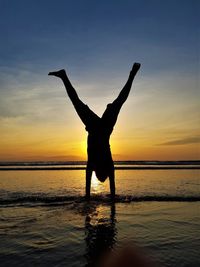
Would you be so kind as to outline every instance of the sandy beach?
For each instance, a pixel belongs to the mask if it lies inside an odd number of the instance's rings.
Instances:
[[[117,195],[115,204],[111,202],[109,196],[109,184],[107,180],[103,185],[93,176],[92,185],[92,198],[90,202],[84,201],[84,170],[62,170],[58,171],[44,170],[30,171],[0,171],[0,223],[1,247],[0,254],[1,266],[43,266],[47,264],[51,266],[93,266],[106,250],[115,250],[127,243],[133,244],[145,249],[146,253],[162,266],[191,266],[196,267],[200,265],[198,253],[200,228],[200,197],[199,170],[116,170]]]

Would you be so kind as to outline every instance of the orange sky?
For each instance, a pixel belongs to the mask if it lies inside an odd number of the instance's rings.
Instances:
[[[176,79],[169,81],[168,76],[163,76],[161,81],[158,77],[143,77],[142,68],[133,85],[131,93],[120,114],[111,138],[111,147],[114,160],[192,160],[199,159],[198,148],[198,122],[199,118],[198,107],[198,100],[185,89],[191,77],[184,77],[185,80],[176,81]],[[19,106],[14,106],[17,112],[23,108],[24,114],[20,116],[4,117],[1,121],[0,144],[0,161],[7,161],[40,160],[86,160],[86,145],[87,133],[83,126],[67,96],[63,86],[59,80],[50,79],[47,75],[43,80],[39,80],[37,86],[28,88],[19,96],[18,94],[13,96],[12,102],[25,101],[26,103]],[[108,94],[104,97],[100,95],[82,96],[85,102],[100,115],[103,111],[107,103],[113,101],[113,96],[117,96],[119,91],[127,77],[125,76],[115,81],[117,90],[111,90],[108,85]],[[91,84],[81,84],[81,80],[73,83],[77,85],[77,90],[81,97],[81,91],[91,87]],[[48,92],[48,98],[41,97],[44,91]],[[103,86],[101,81],[96,81],[97,87]],[[179,88],[183,91],[184,95],[177,95]],[[58,97],[54,97],[54,90],[56,90]]]
[[[84,1],[62,1],[62,5],[55,5],[55,1],[48,1],[48,9],[45,2],[32,1],[30,6],[25,0],[20,4],[16,1],[5,1],[1,10],[0,21],[1,38],[0,63],[0,161],[53,160],[86,160],[86,141],[87,135],[81,122],[67,96],[61,81],[53,77],[48,77],[48,72],[64,68],[82,100],[99,115],[103,113],[107,104],[115,99],[128,78],[129,72],[134,62],[141,62],[141,68],[135,79],[129,98],[121,110],[118,120],[111,138],[111,148],[115,160],[191,160],[200,159],[199,152],[200,137],[199,88],[199,1],[139,1],[96,1],[92,4]]]

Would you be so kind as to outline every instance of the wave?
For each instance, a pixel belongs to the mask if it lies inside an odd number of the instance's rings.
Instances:
[[[21,196],[14,198],[1,198],[0,201],[0,205],[1,207],[6,206],[14,206],[12,205],[19,206],[24,205],[33,206],[37,205],[36,206],[40,205],[44,206],[59,205],[65,205],[73,203],[79,203],[89,201],[87,200],[86,200],[84,196],[75,196],[71,195],[73,196]],[[114,202],[116,203],[145,202],[151,202],[155,201],[160,202],[195,202],[200,201],[200,196],[184,196],[162,195],[151,195],[141,196],[121,195],[116,195]],[[92,195],[90,199],[91,202],[108,203],[112,202],[110,196],[108,195]]]

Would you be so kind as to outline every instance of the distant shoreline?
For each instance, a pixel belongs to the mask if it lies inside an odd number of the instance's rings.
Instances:
[[[115,170],[189,170],[193,169],[194,170],[200,169],[200,166],[145,166],[134,166],[136,167],[130,166],[115,166]],[[50,170],[84,170],[87,168],[83,166],[65,167],[50,167],[42,166],[44,167],[39,166],[41,167],[0,167],[0,171],[25,171],[29,170],[33,171]]]
[[[151,160],[126,160],[124,161],[114,161],[114,164],[117,165],[200,165],[200,160],[181,160],[171,161],[165,160],[167,161]],[[86,165],[87,162],[85,161],[0,161],[0,166],[35,166],[54,165]]]
[[[86,161],[35,161],[33,162],[0,162],[0,171],[6,171],[39,170],[86,170]],[[115,169],[118,170],[171,170],[192,169],[200,169],[200,160],[176,161],[129,161],[114,161]]]

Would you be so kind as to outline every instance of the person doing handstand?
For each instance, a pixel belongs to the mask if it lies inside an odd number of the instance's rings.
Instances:
[[[49,72],[48,76],[49,75],[55,76],[61,78],[63,82],[66,89],[68,95],[74,107],[80,118],[86,127],[86,131],[88,132],[87,146],[87,150],[88,158],[86,170],[86,198],[90,198],[90,192],[92,172],[94,171],[96,173],[96,177],[103,183],[109,176],[110,183],[110,187],[111,197],[114,198],[115,196],[115,184],[114,165],[111,153],[109,141],[114,126],[117,120],[118,115],[121,108],[124,103],[128,97],[132,84],[134,78],[136,74],[140,67],[140,63],[134,63],[131,71],[127,81],[125,85],[116,99],[112,103],[108,104],[106,109],[101,117],[97,116],[91,109],[80,100],[76,92],[68,78],[64,69],[57,71],[53,72]]]

